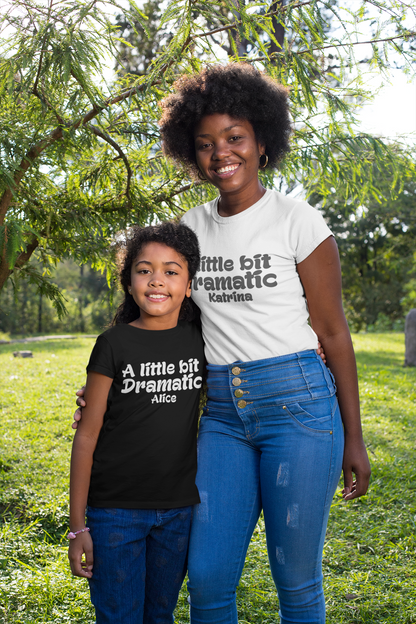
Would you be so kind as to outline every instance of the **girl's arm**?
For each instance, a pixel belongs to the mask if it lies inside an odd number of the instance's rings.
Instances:
[[[75,532],[85,527],[85,513],[87,502],[94,451],[103,422],[103,418],[107,407],[108,394],[113,380],[101,374],[94,372],[89,372],[87,378],[85,395],[90,404],[83,409],[83,417],[74,436],[71,460],[70,491],[70,531]],[[91,537],[88,532],[78,534],[76,538],[70,541],[68,554],[72,573],[76,576],[91,578],[92,574],[93,558]],[[81,560],[85,552],[85,561]]]
[[[307,259],[297,265],[297,269],[306,295],[311,324],[319,338],[325,351],[328,365],[335,377],[340,410],[344,427],[345,441],[343,465],[344,481],[343,497],[348,500],[364,495],[368,488],[371,470],[362,435],[360,415],[356,362],[349,330],[342,306],[341,285],[341,270],[337,246],[333,237],[329,237],[313,251]],[[356,481],[352,480],[355,473]]]

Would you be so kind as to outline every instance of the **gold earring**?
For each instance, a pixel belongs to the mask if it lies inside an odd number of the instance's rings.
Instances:
[[[267,154],[263,154],[260,156],[259,163],[259,168],[263,169],[267,166],[268,162],[268,158]],[[264,155],[266,159],[264,165],[261,165],[261,159]]]
[[[198,178],[202,181],[206,181],[206,177],[205,179],[202,175],[202,173],[198,167],[198,173],[197,171]]]

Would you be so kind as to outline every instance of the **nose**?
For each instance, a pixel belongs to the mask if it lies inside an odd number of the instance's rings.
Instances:
[[[158,271],[155,271],[150,277],[149,282],[149,286],[153,287],[158,286],[160,286],[164,284],[164,276],[162,272]]]
[[[226,141],[222,140],[215,143],[214,148],[212,152],[212,160],[221,160],[228,156],[230,152],[230,148],[228,143]]]

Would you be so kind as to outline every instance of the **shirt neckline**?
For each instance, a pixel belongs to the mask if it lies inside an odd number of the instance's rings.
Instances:
[[[150,334],[154,335],[155,334],[162,334],[166,335],[166,333],[174,333],[180,329],[183,325],[182,326],[183,321],[178,321],[178,325],[172,328],[159,330],[152,330],[136,327],[127,323],[119,324],[128,327],[135,331],[150,335]]]
[[[211,215],[213,220],[221,224],[234,224],[238,221],[242,220],[251,216],[254,212],[263,207],[263,206],[269,199],[273,191],[270,189],[266,189],[266,191],[262,197],[258,201],[248,208],[239,213],[238,214],[226,217],[223,217],[218,214],[218,208],[219,196],[211,201]]]

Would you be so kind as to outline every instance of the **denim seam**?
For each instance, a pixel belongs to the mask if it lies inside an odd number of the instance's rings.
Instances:
[[[247,434],[246,432],[246,438],[251,442],[256,435],[258,434],[259,430],[259,426],[260,422],[256,411],[253,407],[250,411],[254,416],[256,420],[256,426],[255,430],[253,434]],[[241,419],[240,415],[238,414],[240,418]],[[243,423],[244,425],[244,421],[242,421]]]
[[[333,421],[334,416],[338,406],[338,400],[336,396],[336,401],[335,399],[334,404],[331,416],[331,417]],[[334,395],[331,395],[331,399],[332,397]],[[335,392],[334,394],[336,394]]]
[[[317,395],[316,390],[312,394],[309,388],[302,388],[299,390],[291,389],[293,390],[287,390],[280,392],[271,392],[267,394],[259,394],[249,397],[255,400],[266,398],[270,398],[282,396],[283,402],[287,401],[289,397],[293,397],[295,392],[300,392],[308,391],[308,395],[305,395],[305,398],[299,397],[303,400],[313,400],[332,397],[336,391],[331,389],[326,386],[322,386],[322,388],[325,392],[325,394],[321,396]],[[253,394],[253,390],[249,390],[250,394]]]
[[[243,572],[244,564],[247,554],[248,547],[245,551],[241,556],[238,562],[234,583],[233,585],[237,588]],[[250,518],[252,517],[254,508],[255,507],[256,497],[254,497],[251,512]],[[257,518],[256,525],[262,509],[262,504],[260,504],[260,512]],[[251,535],[248,545],[249,546],[253,533],[254,535],[254,529]],[[259,478],[259,482],[258,491],[260,491],[260,475]],[[238,578],[238,572],[241,568],[240,576]],[[242,563],[242,559],[244,559],[243,561]]]
[[[303,378],[307,389],[312,399],[313,395],[311,391],[309,382],[307,377],[305,374],[304,366],[303,365],[301,359],[298,354],[298,364],[302,373]]]
[[[330,460],[328,464],[327,487],[326,489],[324,505],[322,506],[322,510],[321,527],[323,527],[325,512],[328,502],[328,497],[330,481],[330,476],[332,471],[333,457],[334,437],[332,434],[331,447],[331,451]],[[318,560],[320,560],[320,571],[322,577],[322,556],[323,552],[321,552],[321,558],[316,557],[316,563],[314,573],[315,580],[317,578],[318,566]],[[325,530],[324,540],[325,542],[326,531],[326,527]],[[332,423],[332,431],[333,429],[333,421]]]
[[[272,363],[268,360],[272,360],[275,358],[271,358],[263,360],[256,360],[245,362],[241,361],[237,361],[231,364],[225,365],[216,365],[208,364],[208,370],[213,373],[223,374],[224,372],[231,371],[233,367],[238,367],[246,372],[259,372],[263,370],[268,370],[294,368],[298,365],[299,359],[311,359],[315,360],[315,357],[305,356],[305,352],[299,352],[294,354],[288,361],[278,363],[276,362]]]
[[[280,383],[287,383],[288,381],[292,381],[301,380],[305,378],[302,370],[301,369],[300,374],[294,375],[290,377],[285,377],[284,380],[280,381],[277,379],[273,379],[273,381],[262,381],[261,379],[257,380],[253,379],[252,383],[257,386],[270,385],[272,382],[273,384]],[[264,371],[271,374],[275,371]],[[229,378],[231,382],[235,376]],[[243,379],[240,381],[245,382],[248,380]],[[317,372],[316,375],[320,375]]]
[[[249,390],[249,398],[251,399],[251,403],[258,405],[258,403],[265,399],[273,399],[273,406],[281,406],[287,404],[290,400],[293,402],[321,400],[326,398],[331,399],[336,394],[334,389],[325,387],[326,394],[319,396],[310,396],[310,393],[296,396],[293,392],[287,391],[279,393],[262,394],[253,396],[253,390]],[[212,409],[218,412],[224,413],[228,412],[227,406],[229,405],[229,399],[215,399],[214,401],[208,397],[208,401],[212,401],[217,404]],[[231,390],[231,401],[234,408],[235,408],[236,400],[232,393],[232,387]],[[218,404],[224,404],[224,409],[222,409]],[[209,408],[207,405],[207,416],[209,413]],[[306,389],[302,389],[300,392],[304,391]]]
[[[331,433],[333,429],[322,429],[324,430],[315,429],[311,428],[313,427],[309,427],[300,422],[291,412],[289,407],[286,407],[286,411],[287,411],[294,422],[302,428],[309,433],[316,434],[316,435],[327,434],[327,435]],[[331,426],[332,424],[333,417],[331,414]],[[293,403],[291,404],[295,404],[297,403]]]

